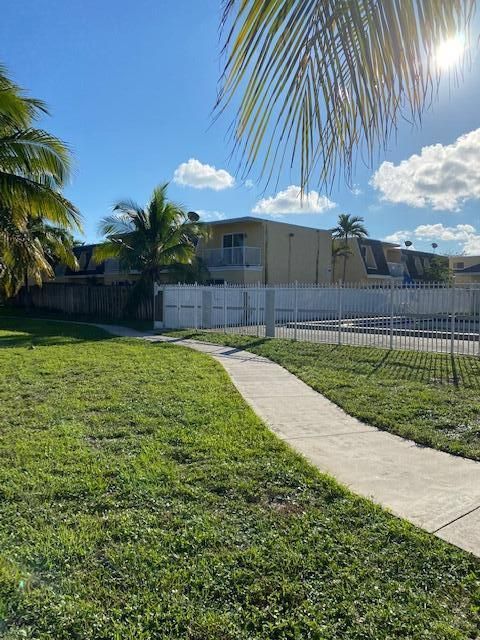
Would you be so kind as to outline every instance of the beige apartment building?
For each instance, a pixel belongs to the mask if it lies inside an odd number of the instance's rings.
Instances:
[[[461,284],[467,284],[469,283],[480,284],[480,256],[463,256],[450,256],[449,261],[449,266],[453,273],[456,283]]]
[[[252,217],[243,217],[210,223],[208,238],[200,240],[196,252],[208,268],[211,283],[254,284],[285,284],[297,281],[301,283],[327,283],[331,281],[331,231],[310,228]],[[90,244],[74,248],[81,268],[76,272],[61,264],[55,268],[55,282],[84,284],[91,283],[109,285],[133,282],[139,275],[122,271],[117,260],[110,259],[98,264],[93,257],[95,245]]]
[[[345,276],[344,275],[344,258],[340,255],[334,258],[332,280],[336,282],[343,280],[348,283],[363,283],[363,284],[394,281],[399,283],[406,282],[416,282],[424,280],[427,272],[434,257],[446,259],[433,253],[406,249],[397,244],[366,238],[351,238],[348,242],[349,253],[347,254]]]
[[[207,239],[200,242],[198,252],[209,270],[212,282],[216,283],[275,284],[287,284],[297,281],[301,283],[327,283],[331,281],[331,233],[327,230],[316,229],[253,217],[243,217],[209,223],[210,233]]]

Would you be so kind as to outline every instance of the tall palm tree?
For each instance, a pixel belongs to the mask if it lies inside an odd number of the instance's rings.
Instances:
[[[335,239],[341,242],[335,249],[338,253],[343,256],[343,281],[345,281],[346,275],[346,267],[348,257],[351,253],[349,246],[349,238],[362,238],[368,236],[368,232],[363,223],[364,219],[358,216],[353,216],[349,214],[340,214],[338,220],[337,227],[334,228],[332,234],[334,239]]]
[[[43,280],[54,276],[54,267],[57,262],[61,262],[72,269],[78,269],[78,263],[73,251],[74,242],[73,237],[65,228],[50,225],[40,218],[30,218],[24,227],[20,228],[14,224],[10,218],[6,220],[0,216],[0,293],[7,297],[15,295],[24,284],[27,294],[30,281],[38,285],[42,284]]]
[[[331,264],[332,268],[332,276],[334,281],[335,279],[336,267],[338,259],[341,258],[345,259],[349,257],[352,253],[351,249],[347,246],[342,243],[338,242],[336,239],[332,239],[332,244],[331,248],[332,256],[332,260]]]
[[[26,96],[7,76],[4,68],[0,66],[0,208],[3,212],[3,220],[9,214],[15,224],[24,225],[29,217],[40,217],[57,225],[79,229],[81,224],[79,212],[73,204],[60,193],[68,178],[70,170],[70,151],[65,143],[43,130],[32,127],[34,121],[40,114],[48,113],[44,103]]]
[[[459,33],[465,34],[467,52],[456,71],[469,61],[468,45],[477,0],[407,0],[400,2],[396,0],[224,0],[223,25],[225,62],[217,104],[218,115],[238,96],[233,132],[236,148],[240,153],[246,174],[258,159],[261,172],[269,178],[287,161],[292,165],[299,157],[301,185],[304,189],[315,172],[318,181],[331,184],[338,168],[342,166],[349,180],[355,149],[365,149],[370,160],[377,145],[384,146],[401,117],[419,123],[424,110],[436,93],[441,69],[436,53],[438,46]]]
[[[196,246],[199,238],[205,234],[204,226],[189,217],[188,213],[180,206],[168,200],[167,195],[168,183],[156,187],[149,202],[145,208],[130,200],[118,202],[114,207],[113,214],[103,219],[100,224],[100,232],[108,239],[96,248],[94,256],[98,262],[110,258],[119,258],[121,269],[137,271],[141,274],[132,293],[130,309],[134,307],[143,296],[151,295],[153,283],[159,280],[163,272],[172,272],[179,278],[182,267],[188,274],[196,263]]]
[[[70,151],[62,141],[45,131],[32,126],[37,116],[48,113],[44,102],[26,96],[21,89],[9,79],[4,67],[0,65],[0,289],[4,295],[14,295],[21,285],[31,280],[41,285],[42,279],[53,275],[52,266],[54,260],[59,259],[75,269],[76,261],[71,249],[70,229],[81,229],[79,212],[74,205],[60,193],[68,178],[70,169]]]

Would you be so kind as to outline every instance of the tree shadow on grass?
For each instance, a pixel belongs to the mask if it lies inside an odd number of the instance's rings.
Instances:
[[[98,328],[89,326],[66,322],[44,321],[35,319],[13,318],[0,318],[0,349],[17,348],[33,348],[37,346],[48,346],[74,344],[86,342],[103,341],[115,338],[116,337]],[[10,332],[3,336],[2,332]]]
[[[212,340],[216,344],[223,344],[236,349],[252,350],[261,355],[271,357],[288,368],[289,362],[321,370],[324,363],[326,372],[332,368],[347,375],[353,374],[375,380],[382,384],[395,383],[401,381],[408,381],[431,385],[443,385],[458,388],[462,387],[480,391],[480,358],[472,356],[455,356],[445,353],[431,353],[411,350],[387,350],[376,347],[344,345],[318,344],[305,341],[275,340],[279,345],[277,353],[265,353],[256,349],[272,343],[272,338],[254,338],[240,342],[237,335],[230,339],[227,333],[223,341]],[[177,339],[194,339],[202,341],[205,337],[193,331]]]
[[[451,354],[418,352],[414,351],[387,351],[374,363],[367,377],[385,380],[402,380],[418,382],[434,385],[436,384],[468,387],[472,389],[480,389],[480,363],[477,358],[463,356],[452,356]]]

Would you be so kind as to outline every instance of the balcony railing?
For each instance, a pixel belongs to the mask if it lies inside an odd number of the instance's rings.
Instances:
[[[405,265],[402,263],[387,262],[387,263],[389,270],[391,276],[396,277],[403,277],[405,270]]]
[[[205,260],[207,267],[213,268],[217,267],[230,267],[234,266],[249,267],[261,266],[261,251],[259,247],[239,247],[215,249],[210,249],[205,252]]]

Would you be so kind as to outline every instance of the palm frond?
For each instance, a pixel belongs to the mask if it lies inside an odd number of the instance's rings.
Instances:
[[[40,113],[47,114],[48,112],[46,105],[43,101],[27,97],[21,89],[8,78],[6,68],[0,64],[0,130],[6,128],[25,129],[30,127],[31,123]]]
[[[129,234],[134,230],[134,226],[132,222],[132,217],[129,213],[125,213],[122,209],[121,212],[113,215],[107,216],[100,221],[98,228],[100,234],[108,237]],[[114,210],[118,210],[116,206]]]
[[[0,169],[15,173],[20,175],[25,174],[32,178],[46,174],[52,177],[58,187],[64,186],[70,171],[70,154],[68,148],[62,141],[43,130],[35,129],[27,129],[13,132],[9,135],[0,137]]]
[[[55,264],[60,261],[73,269],[78,269],[78,263],[73,251],[73,237],[67,230],[50,225],[40,218],[31,219],[21,228],[11,223],[11,219],[3,208],[0,213],[0,251],[2,266],[0,277],[0,289],[8,296],[14,295],[24,284],[27,279],[41,285],[44,279],[53,277]]]
[[[106,260],[111,259],[119,258],[122,252],[122,244],[112,241],[107,241],[98,245],[94,249],[93,255],[94,261],[98,264]]]
[[[434,54],[440,42],[460,32],[466,34],[467,44],[476,4],[475,0],[349,0],[224,0],[223,28],[226,59],[216,109],[218,116],[238,97],[234,126],[234,150],[238,150],[245,175],[257,164],[260,172],[267,180],[280,171],[288,159],[291,167],[299,160],[302,190],[314,175],[317,182],[331,185],[338,168],[342,168],[349,183],[355,152],[364,151],[371,164],[374,150],[385,145],[402,116],[418,123],[437,89],[440,73]],[[468,63],[468,53],[463,63]]]
[[[77,208],[57,190],[48,176],[43,176],[34,180],[24,176],[4,172],[0,170],[0,201],[2,206],[10,210],[13,216],[17,219],[28,217],[35,217],[41,214],[46,219],[56,224],[81,230],[81,217]]]
[[[179,205],[167,199],[167,184],[162,184],[155,189],[150,200],[144,209],[130,199],[120,202],[114,206],[112,215],[105,217],[100,224],[100,232],[107,237],[104,242],[95,249],[94,256],[97,262],[111,258],[118,258],[121,268],[128,270],[132,269],[141,272],[140,280],[134,291],[132,301],[136,301],[141,291],[151,291],[153,284],[165,270],[178,273],[182,272],[191,274],[196,273],[194,266],[196,246],[199,238],[205,234],[206,228],[203,224],[190,221],[186,211]]]
[[[30,219],[39,217],[62,227],[81,230],[81,219],[77,208],[61,194],[62,187],[66,184],[71,168],[71,155],[67,145],[56,137],[41,129],[33,128],[32,123],[41,112],[48,113],[42,101],[26,97],[21,89],[8,78],[4,67],[0,65],[0,207],[7,212],[14,224],[23,229]]]

